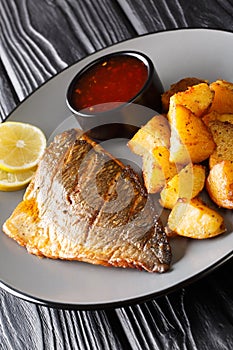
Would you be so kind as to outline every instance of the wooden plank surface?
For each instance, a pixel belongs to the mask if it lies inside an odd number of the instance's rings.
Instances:
[[[5,118],[15,106],[39,86],[66,67],[93,52],[113,44],[142,34],[176,28],[197,27],[219,28],[233,31],[233,1],[221,0],[200,0],[193,2],[185,0],[22,0],[0,0],[0,89],[1,93],[0,106],[1,119]],[[142,304],[104,311],[81,311],[54,309],[30,303],[15,297],[0,288],[0,349],[7,350],[41,349],[122,350],[167,349],[228,350],[233,348],[233,258],[224,265],[201,280],[168,295]]]

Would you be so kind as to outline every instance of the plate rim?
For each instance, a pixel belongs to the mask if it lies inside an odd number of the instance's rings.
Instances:
[[[99,303],[68,303],[56,302],[36,297],[31,296],[25,292],[19,291],[12,287],[8,286],[8,284],[0,281],[0,285],[4,290],[21,299],[28,302],[42,306],[50,307],[56,309],[70,310],[91,311],[104,310],[120,308],[134,306],[134,305],[144,303],[153,299],[153,300],[159,297],[171,294],[179,289],[186,287],[196,282],[197,282],[205,276],[209,275],[209,273],[214,271],[231,259],[233,256],[233,251],[232,251],[205,269],[191,277],[170,287],[169,287],[158,292],[152,293],[147,294],[140,297],[135,297],[124,300],[117,301],[104,303],[103,302]]]
[[[77,64],[88,58],[90,58],[94,55],[112,47],[117,46],[120,44],[125,43],[129,41],[133,41],[147,36],[153,36],[158,34],[169,33],[178,32],[182,32],[197,31],[226,33],[231,34],[233,35],[233,31],[229,30],[207,27],[209,28],[197,27],[190,27],[186,28],[176,28],[168,30],[161,30],[153,32],[146,33],[131,38],[125,39],[90,53],[83,57],[77,60],[71,64],[62,69],[54,75],[50,77],[27,95],[27,96],[20,101],[19,101],[18,105],[14,107],[4,120],[3,122],[7,121],[7,119],[11,117],[11,116],[19,107],[35,93],[42,88],[47,83]]]
[[[58,302],[40,298],[30,295],[25,292],[18,290],[14,287],[10,286],[0,279],[0,287],[15,296],[26,301],[40,305],[55,308],[64,309],[87,310],[100,310],[112,308],[116,308],[133,305],[151,300],[164,295],[167,295],[179,289],[187,286],[199,280],[211,272],[214,271],[233,257],[233,250],[212,264],[189,278],[186,279],[160,291],[143,295],[139,297],[134,297],[123,300],[95,303],[68,303]],[[190,31],[199,32],[222,32],[228,34],[233,34],[233,31],[229,30],[214,28],[190,27],[188,28],[176,28],[169,30],[164,30],[147,33],[123,40],[95,51],[77,60],[52,76],[31,92],[23,99],[19,103],[2,122],[6,122],[25,101],[27,100],[47,83],[75,65],[92,56],[103,51],[108,48],[116,47],[120,44],[135,41],[142,37],[150,36],[154,36],[158,34],[166,34],[176,32],[192,32]]]

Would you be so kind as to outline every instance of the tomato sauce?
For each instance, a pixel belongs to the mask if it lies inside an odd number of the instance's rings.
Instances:
[[[74,108],[79,111],[83,110],[87,113],[96,113],[103,112],[118,107],[122,104],[132,99],[143,87],[148,77],[148,70],[146,65],[140,60],[133,56],[128,55],[120,56],[113,56],[104,61],[98,63],[85,72],[75,84],[71,97],[71,102]]]

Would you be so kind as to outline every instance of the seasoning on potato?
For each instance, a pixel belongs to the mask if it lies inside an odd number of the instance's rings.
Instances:
[[[143,157],[143,176],[146,187],[149,193],[159,193],[160,197],[159,201],[161,206],[170,210],[167,223],[167,235],[171,237],[176,234],[192,238],[201,239],[213,237],[226,231],[223,218],[218,212],[202,202],[201,197],[203,189],[207,190],[212,201],[219,206],[228,209],[233,209],[233,148],[232,144],[233,134],[233,83],[222,80],[218,80],[209,84],[206,80],[195,78],[185,78],[172,85],[170,90],[164,92],[162,96],[163,111],[167,114],[164,122],[164,116],[156,116],[138,131],[128,145],[132,152]]]

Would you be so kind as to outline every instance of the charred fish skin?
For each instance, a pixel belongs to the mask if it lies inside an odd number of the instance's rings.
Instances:
[[[55,259],[77,260],[99,265],[122,267],[130,267],[151,272],[165,272],[170,268],[171,260],[171,249],[166,235],[157,213],[152,197],[148,195],[146,189],[136,173],[129,167],[124,165],[78,129],[73,129],[59,134],[46,150],[33,179],[26,191],[23,199],[3,226],[4,232],[26,248],[30,253]]]

